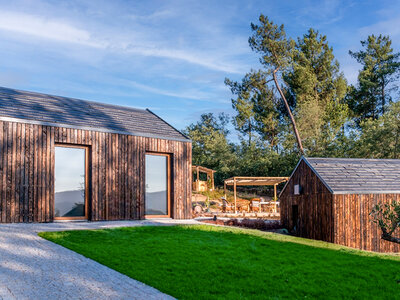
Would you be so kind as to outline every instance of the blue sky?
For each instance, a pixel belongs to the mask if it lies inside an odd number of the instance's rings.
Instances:
[[[358,50],[362,39],[373,33],[390,34],[396,51],[400,51],[400,1],[298,1],[292,0],[266,1],[117,1],[63,1],[59,0],[39,1],[0,1],[0,82],[1,86],[143,108],[149,108],[179,129],[197,120],[202,112],[226,112],[232,114],[229,89],[224,85],[224,77],[240,80],[249,69],[259,67],[257,55],[251,52],[247,41],[250,34],[250,22],[256,22],[261,12],[276,22],[285,24],[288,35],[294,38],[303,34],[311,27],[326,35],[348,81],[354,84],[360,66],[348,56],[348,50]]]

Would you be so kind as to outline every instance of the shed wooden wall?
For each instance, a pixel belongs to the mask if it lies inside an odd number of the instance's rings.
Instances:
[[[333,207],[332,196],[330,192],[304,161],[301,161],[295,172],[287,184],[286,188],[280,196],[280,201],[281,221],[284,227],[292,230],[294,225],[292,221],[292,205],[298,205],[298,218],[299,222],[296,235],[303,237],[333,242],[333,232],[334,232],[332,211]],[[300,184],[302,191],[300,195],[294,195],[294,185]]]
[[[89,220],[115,220],[140,219],[144,217],[145,170],[145,151],[167,153],[171,154],[172,173],[171,184],[171,216],[176,219],[191,218],[191,143],[185,142],[93,131],[0,121],[0,222],[48,222],[53,220],[54,214],[54,165],[55,143],[89,146],[89,158],[90,162],[89,187]]]
[[[379,203],[389,203],[395,200],[400,201],[400,195],[396,194],[348,194],[344,195],[334,195],[334,217],[335,221],[334,232],[334,242],[343,245],[370,251],[383,252],[400,252],[400,245],[387,241],[381,239],[381,231],[378,225],[373,223],[370,214],[374,206]],[[400,230],[395,235],[400,236]]]

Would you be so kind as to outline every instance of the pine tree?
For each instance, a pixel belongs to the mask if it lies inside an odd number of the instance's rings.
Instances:
[[[334,58],[333,49],[329,46],[326,36],[322,35],[317,31],[310,29],[303,37],[298,39],[292,52],[292,68],[288,69],[284,74],[284,79],[287,86],[288,99],[292,103],[299,129],[302,134],[304,145],[310,154],[315,154],[322,155],[327,146],[334,140],[348,118],[348,109],[344,101],[347,89],[347,83],[343,74],[340,70],[338,61]]]
[[[234,119],[235,128],[244,135],[248,137],[248,147],[254,142],[256,133],[264,140],[268,141],[270,148],[277,146],[277,138],[279,131],[279,114],[277,108],[277,101],[273,91],[268,85],[267,74],[261,70],[257,71],[252,71],[244,76],[241,82],[234,82],[228,79],[225,80],[225,84],[229,86],[233,95],[236,97],[232,99],[232,107],[236,110],[237,114]]]
[[[275,24],[262,14],[259,16],[259,24],[251,24],[251,28],[254,34],[249,38],[249,44],[252,50],[261,55],[260,61],[269,76],[271,76],[279,95],[283,102],[288,116],[290,120],[300,153],[304,155],[304,151],[302,143],[295,119],[280,83],[283,74],[291,65],[291,55],[294,45],[294,41],[286,37],[286,35],[283,24],[279,26]]]
[[[392,42],[389,36],[376,35],[370,35],[367,40],[361,41],[361,44],[364,49],[356,52],[349,51],[349,54],[358,61],[363,66],[358,76],[358,82],[357,86],[352,88],[347,98],[350,107],[356,116],[358,125],[363,120],[369,118],[377,119],[380,115],[384,114],[387,106],[392,100],[392,93],[397,87],[393,84],[398,78],[400,70],[400,63],[399,59],[400,53],[395,53],[391,45]]]

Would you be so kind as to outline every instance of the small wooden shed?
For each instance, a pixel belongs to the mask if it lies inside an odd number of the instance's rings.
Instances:
[[[385,252],[400,252],[400,245],[390,242],[381,239],[381,230],[371,219],[370,213],[375,205],[379,203],[388,203],[394,201],[400,201],[400,160],[390,159],[356,159],[334,158],[310,158],[302,157],[296,167],[287,183],[280,194],[281,221],[284,227],[295,231],[297,235],[302,237],[321,240],[370,251]]]
[[[208,190],[212,191],[215,189],[214,180],[214,173],[217,171],[202,166],[194,165],[192,166],[192,170],[196,175],[195,180],[193,183],[193,191],[199,192],[208,191]],[[200,180],[200,173],[202,173],[206,174],[206,179],[208,180],[202,181],[204,180]]]
[[[140,219],[153,217],[192,218],[191,198],[191,140],[149,110],[133,108],[50,95],[4,88],[0,88],[0,223],[21,222],[50,222],[57,219],[114,220]]]

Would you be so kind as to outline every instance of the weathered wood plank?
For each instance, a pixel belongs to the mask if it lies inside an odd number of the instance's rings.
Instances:
[[[5,150],[5,146],[4,131],[3,122],[0,121],[0,222],[6,222],[5,200],[5,195],[4,190],[5,192],[5,186],[3,180],[3,170],[5,173],[4,156]]]

